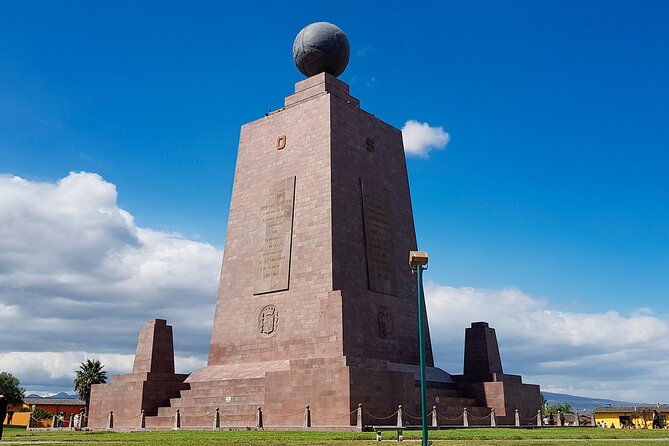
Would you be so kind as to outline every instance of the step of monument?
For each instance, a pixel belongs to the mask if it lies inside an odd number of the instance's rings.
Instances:
[[[181,398],[187,399],[188,398],[200,396],[214,397],[218,396],[225,397],[229,397],[235,395],[260,394],[264,394],[265,389],[264,380],[260,379],[252,379],[247,381],[241,380],[228,380],[209,383],[195,383],[191,384],[190,389],[180,391]]]
[[[459,397],[440,397],[439,403],[438,405],[453,406],[468,407],[472,407],[480,405],[477,400],[473,398]]]
[[[240,416],[247,417],[257,412],[258,405],[254,404],[228,404],[219,406],[215,405],[210,405],[190,406],[177,408],[173,407],[160,407],[158,410],[158,416],[174,416],[178,408],[182,416],[209,416],[213,418],[217,407],[221,416],[232,417],[236,417]]]
[[[459,389],[439,389],[439,391],[438,395],[441,397],[463,397],[464,393],[463,390]]]
[[[196,382],[190,383],[190,389],[193,390],[203,389],[222,388],[240,385],[244,386],[253,385],[264,385],[265,379],[264,377],[260,378],[236,379],[224,379],[215,381],[205,382]]]
[[[239,386],[222,388],[198,389],[182,390],[180,394],[180,399],[188,399],[201,397],[218,398],[216,397],[225,398],[225,397],[232,398],[237,396],[256,395],[264,395],[265,391],[265,386],[246,386]]]
[[[204,395],[200,396],[191,396],[184,398],[174,398],[170,399],[170,406],[175,408],[188,407],[196,407],[204,405],[223,408],[224,406],[232,404],[248,404],[257,407],[262,405],[264,397],[264,392],[262,393],[255,393],[243,395],[237,394],[233,396],[208,396]]]

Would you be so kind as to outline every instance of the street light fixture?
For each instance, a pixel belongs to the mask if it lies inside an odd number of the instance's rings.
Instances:
[[[427,252],[419,251],[410,251],[409,256],[409,264],[412,270],[416,272],[417,280],[418,314],[419,348],[420,364],[421,398],[422,441],[422,446],[429,446],[428,438],[427,419],[426,386],[425,361],[425,347],[424,336],[425,332],[423,318],[424,298],[422,278],[423,269],[427,269],[428,257]]]

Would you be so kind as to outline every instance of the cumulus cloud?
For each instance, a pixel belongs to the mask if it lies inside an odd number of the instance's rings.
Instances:
[[[464,330],[472,321],[487,321],[496,330],[505,372],[524,375],[526,381],[541,384],[543,390],[589,396],[643,402],[669,401],[669,392],[663,388],[663,374],[669,365],[669,345],[657,341],[669,336],[669,321],[652,316],[646,308],[624,316],[613,310],[600,313],[582,313],[552,310],[547,301],[531,297],[516,289],[493,290],[470,288],[457,288],[428,284],[425,289],[435,361],[447,370],[462,373]]]
[[[14,176],[0,176],[0,340],[0,369],[21,372],[22,383],[28,387],[52,380],[72,379],[73,371],[88,353],[107,360],[112,372],[128,372],[140,327],[148,319],[165,318],[174,326],[175,348],[179,357],[192,358],[200,365],[206,357],[222,251],[208,244],[187,239],[177,234],[162,232],[137,226],[129,213],[118,207],[116,187],[94,173],[72,173],[55,183],[33,182]]]
[[[444,131],[443,127],[433,127],[426,123],[413,120],[408,120],[403,126],[402,131],[405,153],[421,157],[427,157],[430,150],[441,149],[446,147],[450,139],[450,135]]]
[[[13,372],[30,391],[46,392],[71,391],[74,371],[85,358],[100,358],[110,374],[127,373],[131,368],[139,329],[148,319],[166,318],[174,328],[177,370],[188,373],[206,362],[222,251],[206,243],[189,240],[181,236],[137,226],[131,214],[118,207],[116,187],[93,173],[72,173],[55,183],[32,182],[13,176],[0,176],[0,370]],[[548,300],[530,296],[517,289],[456,288],[427,283],[426,294],[435,362],[450,373],[462,373],[464,330],[472,321],[488,321],[497,331],[505,372],[522,374],[527,382],[540,384],[544,390],[641,402],[669,401],[669,391],[664,389],[664,373],[669,367],[669,344],[659,341],[669,336],[669,322],[654,315],[652,309],[642,307],[626,315],[612,310],[589,314],[554,309]]]

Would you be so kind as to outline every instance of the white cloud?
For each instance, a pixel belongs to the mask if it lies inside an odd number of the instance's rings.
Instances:
[[[444,127],[431,127],[428,123],[424,123],[414,120],[409,120],[403,125],[402,132],[405,152],[410,155],[415,155],[421,157],[427,157],[430,150],[437,149],[444,149],[450,140],[450,135],[442,129]]]
[[[129,213],[117,206],[117,189],[95,173],[71,173],[54,184],[29,181],[13,176],[0,176],[0,340],[0,369],[16,372],[25,387],[38,387],[47,383],[71,383],[74,371],[88,352],[103,359],[109,371],[129,372],[139,330],[148,319],[165,318],[174,327],[175,347],[180,358],[176,364],[199,366],[207,353],[222,251],[208,244],[186,239],[179,235],[138,227]]]
[[[131,214],[118,207],[116,187],[94,173],[72,173],[56,183],[39,183],[11,176],[0,176],[0,356],[0,370],[12,371],[30,391],[44,392],[71,391],[75,368],[86,358],[100,358],[110,374],[129,372],[140,327],[149,319],[166,318],[173,327],[177,370],[186,373],[204,364],[208,348],[222,252],[208,244],[186,239],[178,235],[136,226]],[[588,314],[552,309],[548,300],[535,298],[515,289],[494,290],[427,285],[426,292],[433,347],[436,363],[451,373],[461,373],[465,328],[473,321],[486,321],[496,329],[506,373],[522,374],[527,382],[541,384],[544,390],[641,402],[669,401],[663,374],[669,367],[669,345],[661,340],[669,337],[669,322],[642,307],[626,316],[615,311]]]
[[[624,316],[613,310],[600,313],[577,313],[550,309],[547,301],[533,298],[515,289],[494,290],[469,288],[456,288],[427,284],[426,296],[435,361],[449,371],[461,373],[464,341],[464,328],[474,321],[487,321],[496,330],[505,372],[524,375],[526,381],[541,384],[543,390],[589,396],[643,402],[669,401],[669,391],[663,387],[663,375],[669,364],[669,345],[660,341],[669,335],[669,321],[650,315],[648,309],[638,310]]]

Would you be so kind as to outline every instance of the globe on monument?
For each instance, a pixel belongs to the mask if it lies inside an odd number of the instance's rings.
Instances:
[[[293,45],[293,56],[296,66],[305,76],[310,77],[322,72],[326,72],[336,77],[343,73],[348,64],[350,55],[350,47],[347,37],[341,29],[329,22],[316,22],[305,27],[298,34]]]

